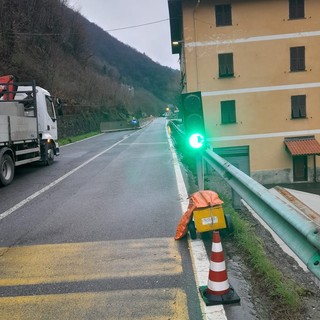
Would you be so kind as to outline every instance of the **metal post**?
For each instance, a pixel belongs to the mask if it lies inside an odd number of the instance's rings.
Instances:
[[[201,154],[202,153],[197,153],[196,156],[196,165],[197,173],[198,189],[200,190],[204,190],[204,163],[203,158]]]

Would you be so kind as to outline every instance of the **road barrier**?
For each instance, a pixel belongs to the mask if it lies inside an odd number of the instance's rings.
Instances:
[[[292,207],[275,196],[270,191],[237,168],[215,153],[210,150],[206,150],[201,152],[202,159],[210,165],[231,187],[270,227],[286,244],[306,265],[311,272],[320,280],[320,228],[314,222],[309,220],[297,210]],[[171,122],[170,127],[174,135],[180,135],[173,140],[179,142],[183,141],[184,132]],[[197,170],[198,180],[203,182],[203,170]]]
[[[212,246],[210,260],[210,266],[207,286],[201,286],[199,289],[202,297],[206,305],[231,304],[240,302],[240,298],[235,291],[229,284],[225,260],[219,232],[220,231],[213,231]]]

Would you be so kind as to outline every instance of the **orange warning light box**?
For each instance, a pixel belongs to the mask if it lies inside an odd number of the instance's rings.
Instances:
[[[214,230],[224,229],[227,228],[226,220],[222,206],[216,206],[212,207],[200,208],[194,210],[193,213],[193,217],[195,224],[196,230],[199,232],[204,232]]]

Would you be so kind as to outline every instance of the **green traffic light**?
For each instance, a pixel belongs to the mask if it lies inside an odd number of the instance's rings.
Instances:
[[[197,149],[198,149],[204,146],[205,140],[203,135],[199,133],[193,133],[189,138],[189,143],[192,148]]]

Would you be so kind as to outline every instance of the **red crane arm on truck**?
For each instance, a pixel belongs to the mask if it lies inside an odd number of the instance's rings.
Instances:
[[[14,99],[15,95],[15,90],[16,92],[17,87],[14,82],[15,82],[15,77],[12,75],[6,75],[0,77],[0,99],[3,95],[3,100],[5,101],[9,101]]]

